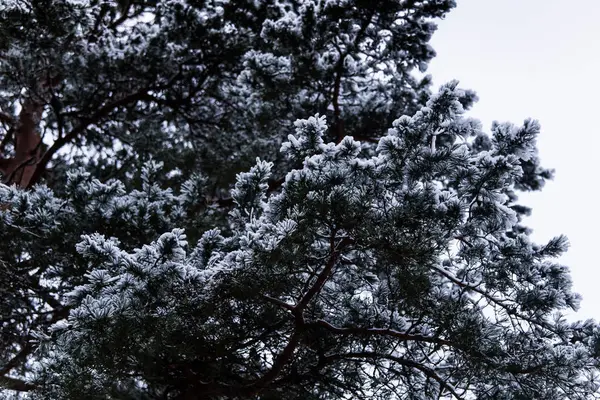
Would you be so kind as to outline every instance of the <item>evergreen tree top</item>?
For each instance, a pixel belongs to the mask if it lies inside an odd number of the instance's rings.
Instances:
[[[1,170],[5,181],[28,187],[42,181],[59,186],[64,183],[67,171],[80,166],[103,178],[128,178],[150,158],[163,162],[166,169],[179,171],[186,178],[200,167],[211,179],[215,196],[235,181],[235,174],[249,168],[256,157],[266,153],[276,154],[284,131],[296,119],[319,113],[329,115],[335,125],[329,139],[341,140],[346,134],[361,135],[375,141],[396,117],[416,111],[428,95],[429,79],[417,80],[409,73],[415,68],[424,69],[434,53],[428,42],[435,28],[432,19],[441,17],[455,5],[451,0],[421,1],[273,1],[87,0],[23,0],[0,4],[0,83],[3,94],[0,105],[4,123],[19,136],[27,139],[14,144],[9,139],[0,144]],[[42,132],[26,130],[42,119]],[[25,105],[25,112],[18,114],[18,103]],[[181,184],[181,179],[174,178],[169,184]]]
[[[519,125],[494,123],[489,133],[465,114],[477,96],[452,81],[431,94],[428,77],[421,81],[410,74],[415,68],[423,70],[434,53],[428,43],[438,19],[455,6],[453,0],[349,1],[19,0],[0,4],[0,210],[0,385],[4,397],[36,399],[508,399],[596,399],[600,333],[596,321],[568,322],[562,313],[578,308],[580,297],[572,291],[568,268],[555,261],[569,246],[563,235],[542,244],[534,243],[521,219],[531,211],[518,203],[518,192],[540,190],[553,171],[541,167],[535,143],[541,126],[530,119]]]
[[[9,206],[2,219],[31,238],[31,254],[41,239],[64,231],[81,205],[98,220],[117,218],[120,223],[107,225],[108,234],[96,233],[82,235],[74,249],[50,256],[68,262],[45,271],[35,270],[46,284],[61,288],[58,299],[69,310],[66,318],[31,327],[31,342],[39,346],[32,372],[35,398],[75,398],[97,394],[102,398],[304,398],[471,398],[590,398],[597,388],[594,380],[598,342],[597,326],[593,321],[567,323],[560,310],[576,309],[580,298],[572,292],[568,269],[552,260],[567,248],[566,238],[559,237],[542,246],[533,243],[519,224],[519,212],[512,207],[526,174],[523,166],[536,161],[535,140],[540,126],[532,120],[521,126],[495,125],[490,137],[482,133],[475,122],[462,116],[470,93],[458,89],[455,82],[445,85],[415,116],[399,118],[373,151],[365,153],[362,144],[348,136],[338,144],[324,142],[327,124],[320,115],[296,122],[296,131],[281,148],[286,157],[302,161],[302,167],[288,172],[280,192],[269,194],[267,182],[273,164],[261,160],[248,172],[239,174],[232,194],[235,204],[227,231],[208,229],[193,246],[182,229],[175,228],[146,244],[125,244],[114,234],[125,227],[146,226],[127,215],[159,215],[161,223],[187,219],[183,211],[190,192],[176,194],[153,185],[147,173],[143,192],[126,192],[118,181],[101,183],[83,172],[70,175],[66,199],[59,200],[41,186],[31,193],[5,187],[0,200]],[[57,224],[41,224],[50,216]]]

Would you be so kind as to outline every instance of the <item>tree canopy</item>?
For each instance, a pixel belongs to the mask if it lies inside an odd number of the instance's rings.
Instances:
[[[432,94],[429,77],[421,74],[435,53],[428,43],[439,19],[456,5],[450,0],[257,0],[253,1],[139,0],[10,0],[0,5],[0,240],[0,386],[5,396],[35,399],[532,399],[596,399],[600,333],[595,321],[568,322],[562,313],[578,307],[580,297],[572,291],[568,268],[556,261],[569,245],[562,235],[542,245],[533,242],[522,218],[531,211],[518,202],[518,192],[540,190],[553,171],[541,167],[535,143],[541,126],[532,119],[518,125],[495,122],[488,133],[466,113],[477,97],[451,81]]]

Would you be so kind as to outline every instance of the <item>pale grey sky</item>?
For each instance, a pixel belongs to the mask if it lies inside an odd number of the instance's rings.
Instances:
[[[428,72],[432,74],[436,85],[458,78],[462,87],[476,90],[480,99],[469,115],[481,119],[487,132],[493,120],[521,123],[527,117],[538,119],[542,125],[542,133],[538,143],[543,165],[556,169],[556,177],[543,191],[523,198],[525,203],[533,208],[533,215],[526,223],[534,229],[534,240],[541,242],[563,232],[570,238],[571,249],[560,261],[571,267],[575,290],[584,296],[578,318],[600,318],[600,261],[598,257],[600,246],[600,183],[598,179],[600,159],[599,119],[600,115],[600,30],[600,0],[457,0],[458,6],[441,23],[431,43],[439,55],[431,63]]]

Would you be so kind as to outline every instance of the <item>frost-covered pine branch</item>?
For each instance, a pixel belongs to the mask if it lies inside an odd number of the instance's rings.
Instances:
[[[592,321],[568,323],[560,313],[578,307],[579,297],[572,292],[568,269],[552,260],[566,249],[567,242],[561,236],[542,246],[533,243],[519,225],[515,193],[525,178],[523,163],[538,163],[534,146],[539,125],[527,120],[522,128],[509,125],[495,126],[489,138],[464,117],[460,102],[469,94],[448,83],[416,115],[397,120],[372,153],[364,153],[362,144],[348,137],[337,144],[324,142],[325,120],[316,117],[296,122],[297,131],[281,148],[286,157],[304,156],[301,167],[288,172],[280,192],[265,194],[270,164],[260,160],[250,172],[240,174],[233,195],[236,202],[229,230],[207,230],[196,244],[191,244],[182,229],[173,229],[142,246],[127,244],[101,234],[85,234],[77,243],[78,263],[85,271],[60,298],[69,309],[68,318],[54,323],[40,340],[32,382],[40,386],[35,395],[44,398],[72,398],[78,393],[100,393],[113,399],[127,395],[148,398],[269,398],[286,396],[296,398],[456,398],[460,399],[537,398],[557,399],[594,398],[599,327]],[[116,182],[107,186],[95,183],[111,205],[114,198],[128,198]],[[165,203],[179,204],[181,196],[166,192]],[[439,145],[433,152],[429,142],[433,133],[440,137]]]

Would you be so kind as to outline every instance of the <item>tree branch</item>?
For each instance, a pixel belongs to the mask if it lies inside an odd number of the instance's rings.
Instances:
[[[287,310],[293,312],[295,309],[294,305],[292,305],[281,300],[265,295],[261,296],[266,300]]]
[[[336,72],[333,91],[332,104],[334,111],[334,118],[333,127],[335,128],[336,140],[336,144],[342,141],[344,137],[344,129],[339,102],[341,87],[342,76],[344,72],[344,63],[346,58],[350,53],[350,51],[357,47],[366,32],[366,31],[371,24],[376,11],[376,7],[372,7],[368,16],[361,26],[360,29],[351,45],[350,45],[342,52],[340,48],[335,44],[339,54],[339,58],[335,68]]]
[[[287,309],[294,315],[296,326],[286,346],[276,359],[271,368],[264,376],[248,386],[252,395],[256,395],[262,389],[275,379],[291,359],[302,335],[305,331],[305,324],[303,314],[304,310],[311,301],[319,292],[329,277],[342,250],[346,245],[352,242],[352,239],[345,237],[335,246],[335,233],[332,233],[330,244],[331,253],[325,266],[317,278],[315,282],[302,297],[296,305],[292,306],[277,299],[272,298],[268,296],[263,296],[267,299]]]
[[[36,389],[36,386],[19,379],[5,376],[0,376],[0,387],[10,390],[21,391],[21,392],[30,391]]]
[[[132,94],[110,103],[97,110],[92,116],[85,118],[75,127],[68,133],[63,136],[58,138],[52,145],[43,155],[37,164],[27,187],[29,187],[38,182],[47,165],[55,154],[65,145],[73,140],[87,129],[91,125],[98,122],[101,119],[107,116],[115,109],[119,107],[128,105],[148,97],[148,88],[143,88]]]
[[[14,368],[30,354],[34,347],[28,342],[27,342],[18,353],[3,366],[0,370],[0,379]]]
[[[324,268],[318,276],[316,281],[309,289],[296,305],[293,312],[295,314],[301,314],[309,303],[320,291],[329,277],[337,260],[341,253],[341,250],[347,245],[353,242],[353,239],[346,237],[337,245],[335,245],[332,238],[330,245],[332,251]]]
[[[7,114],[9,113],[0,112],[0,122],[5,123],[11,126],[15,125],[16,122],[12,115]]]
[[[413,341],[424,342],[455,347],[454,343],[450,341],[432,336],[428,336],[409,334],[394,330],[395,329],[358,327],[342,328],[336,327],[325,321],[320,319],[312,323],[307,323],[306,327],[316,326],[321,327],[336,334],[347,335],[378,336],[388,336],[397,338],[403,341]]]
[[[325,362],[327,362],[342,359],[386,359],[405,366],[419,370],[426,376],[436,381],[440,386],[448,391],[455,399],[462,400],[464,399],[452,385],[444,380],[441,376],[439,376],[435,370],[415,361],[382,353],[372,352],[352,352],[354,353],[336,354],[325,357]]]
[[[503,299],[499,299],[481,289],[462,281],[454,276],[449,272],[439,267],[433,266],[432,269],[452,282],[461,287],[479,294],[489,301],[491,303],[495,304],[505,310],[508,315],[511,315],[536,326],[542,327],[562,338],[562,334],[544,321],[537,321],[528,316],[516,311],[516,305],[514,308],[507,305]]]
[[[276,358],[270,370],[261,378],[250,385],[251,391],[250,391],[253,396],[257,394],[272,381],[276,378],[290,360],[300,340],[301,334],[301,330],[296,329],[292,334],[287,344],[280,354]]]

